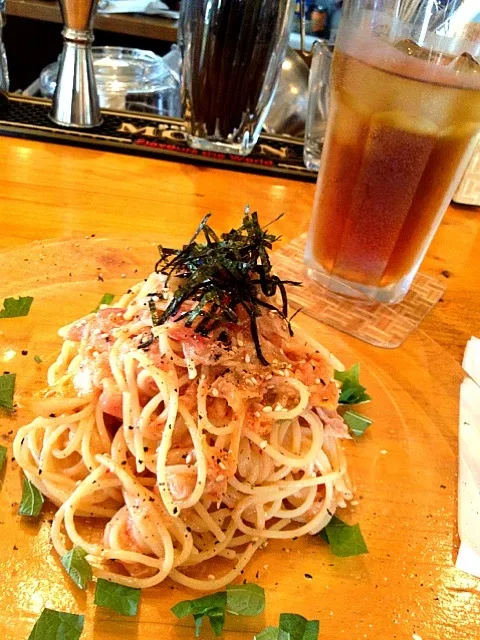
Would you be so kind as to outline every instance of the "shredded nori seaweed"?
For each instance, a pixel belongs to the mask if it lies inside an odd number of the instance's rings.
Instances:
[[[151,309],[154,325],[161,325],[171,318],[175,321],[185,321],[185,326],[190,327],[198,334],[206,336],[225,323],[239,323],[238,309],[243,308],[249,316],[251,333],[257,356],[264,365],[269,364],[262,352],[258,333],[257,320],[263,309],[274,311],[286,322],[292,335],[292,331],[288,317],[288,302],[285,285],[297,286],[302,283],[281,279],[273,273],[268,251],[279,238],[267,231],[269,224],[264,229],[260,226],[256,212],[251,213],[247,206],[241,227],[218,236],[208,223],[211,213],[204,217],[189,243],[179,250],[159,246],[160,257],[155,266],[156,271],[167,276],[166,287],[173,277],[179,284],[168,306],[159,317],[152,300]],[[264,299],[274,297],[279,291],[283,305],[279,308]],[[197,303],[192,309],[182,311],[182,305],[188,301],[193,301]],[[201,243],[196,240],[203,234],[205,242]]]

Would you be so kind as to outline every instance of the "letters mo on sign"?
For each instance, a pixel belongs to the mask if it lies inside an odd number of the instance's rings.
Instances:
[[[130,135],[134,138],[145,138],[182,146],[187,145],[187,134],[180,125],[160,123],[157,125],[136,126],[130,122],[122,122],[116,132]],[[287,160],[290,156],[289,150],[289,146],[275,146],[261,141],[255,147],[256,155],[261,155],[267,157]],[[226,154],[211,154],[224,156]]]

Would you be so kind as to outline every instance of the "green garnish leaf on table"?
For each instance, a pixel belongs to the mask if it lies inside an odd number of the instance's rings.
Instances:
[[[84,616],[69,613],[59,612],[51,609],[45,608],[36,622],[27,640],[79,640],[84,624]]]
[[[33,301],[33,297],[28,296],[24,297],[20,297],[17,299],[11,297],[4,299],[3,303],[3,307],[0,311],[0,318],[11,318],[27,316],[30,310],[31,305]]]
[[[122,585],[99,578],[96,584],[94,603],[98,606],[104,607],[112,610],[115,612],[125,616],[136,616],[142,590]]]
[[[335,379],[342,383],[339,402],[341,404],[355,405],[371,401],[371,397],[366,392],[366,388],[360,384],[359,380],[360,370],[360,365],[357,363],[352,366],[349,370],[343,371],[339,371],[335,370],[334,375]]]
[[[35,355],[34,357],[34,361],[38,364],[42,363],[43,360],[41,356],[39,355]]]
[[[14,406],[13,401],[15,386],[16,374],[12,373],[5,373],[0,376],[0,408],[1,408],[10,413],[13,412]]]
[[[275,627],[271,626],[266,628],[254,636],[254,640],[291,640],[290,634],[282,629]]]
[[[200,633],[203,618],[207,617],[214,632],[218,637],[221,633],[225,622],[225,614],[228,613],[239,616],[256,616],[263,612],[265,605],[265,593],[263,588],[252,583],[237,585],[228,585],[224,591],[211,594],[192,600],[181,601],[170,610],[179,619],[193,614],[195,622],[195,634],[197,638]]]
[[[265,593],[262,587],[253,583],[246,583],[248,584],[230,585],[227,586],[227,602],[226,606],[227,612],[235,615],[252,616],[256,616],[263,612],[265,605]]]
[[[368,549],[361,533],[359,524],[349,525],[334,515],[329,523],[318,535],[329,544],[333,555],[341,557],[348,557],[368,553]]]
[[[289,634],[291,640],[317,640],[319,634],[320,624],[318,620],[308,620],[304,617],[302,615],[289,613],[281,613],[279,623],[279,628]]]
[[[220,635],[223,629],[227,604],[227,593],[224,591],[208,595],[192,600],[186,600],[178,603],[171,608],[173,614],[180,619],[189,615],[193,615],[195,622],[195,637],[199,636],[202,623],[204,617],[208,617],[212,629],[216,636]]]
[[[0,446],[0,472],[2,471],[5,465],[7,456],[8,450],[5,446],[1,445]]]
[[[95,309],[93,309],[92,313],[94,313],[98,312],[102,304],[103,305],[110,305],[113,301],[115,297],[115,295],[111,293],[105,293],[102,297],[99,303]]]
[[[360,436],[364,434],[365,430],[373,423],[373,420],[359,413],[352,410],[347,410],[342,416],[344,421],[349,428],[352,434],[356,436]]]
[[[86,589],[88,582],[92,580],[92,569],[86,558],[87,552],[80,547],[75,547],[62,556],[61,563],[74,583],[81,589]]]
[[[285,285],[297,285],[301,283],[281,279],[273,273],[268,252],[279,238],[268,232],[265,227],[261,227],[256,212],[251,213],[247,206],[240,228],[218,235],[208,224],[210,214],[205,216],[189,243],[179,250],[159,247],[160,258],[155,266],[156,271],[166,276],[166,285],[172,279],[179,283],[170,302],[158,319],[158,325],[170,321],[182,321],[200,335],[207,336],[224,323],[240,323],[245,314],[249,317],[250,331],[258,359],[264,366],[268,363],[262,352],[256,319],[266,310],[274,311],[285,321],[292,332],[288,316],[288,304]],[[280,309],[267,299],[274,298],[278,292],[283,300]],[[204,243],[196,241],[203,233]],[[196,303],[192,308],[191,302]]]
[[[21,501],[18,513],[23,516],[36,517],[39,515],[44,503],[44,497],[40,491],[32,484],[26,476],[24,476],[23,480]]]

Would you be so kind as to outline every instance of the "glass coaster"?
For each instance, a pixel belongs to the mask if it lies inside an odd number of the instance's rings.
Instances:
[[[442,281],[432,276],[422,273],[417,274],[409,291],[401,302],[389,306],[365,296],[358,298],[359,292],[355,291],[356,299],[337,294],[307,277],[303,259],[307,234],[302,234],[273,254],[272,261],[276,272],[281,278],[302,281],[302,287],[290,287],[288,293],[290,304],[295,308],[301,308],[304,313],[324,323],[373,345],[386,348],[394,348],[400,346],[410,333],[418,326],[429,311],[434,307],[445,291]]]

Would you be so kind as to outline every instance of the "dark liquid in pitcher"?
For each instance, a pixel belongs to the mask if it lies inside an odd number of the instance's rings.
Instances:
[[[277,34],[287,16],[288,0],[190,0],[185,7],[183,52],[185,63],[191,67],[183,98],[185,111],[191,114],[192,135],[226,138],[240,128],[248,128],[249,121],[254,126],[271,57],[277,43]]]

